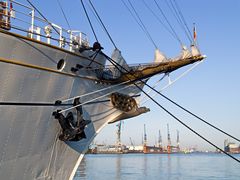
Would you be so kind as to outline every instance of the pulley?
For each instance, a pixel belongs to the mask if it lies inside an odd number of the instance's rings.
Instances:
[[[136,109],[137,108],[137,104],[135,99],[133,97],[123,94],[116,92],[117,93],[112,93],[111,96],[111,101],[114,107],[119,110],[126,112],[128,112]]]

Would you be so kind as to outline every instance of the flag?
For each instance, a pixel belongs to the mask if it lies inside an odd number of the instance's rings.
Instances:
[[[10,11],[12,11],[13,7],[12,2],[10,2]]]
[[[15,18],[15,11],[13,9],[13,5],[11,0],[10,5],[10,16],[13,18]]]
[[[193,32],[193,38],[195,42],[197,37],[196,31],[196,27],[194,23]]]

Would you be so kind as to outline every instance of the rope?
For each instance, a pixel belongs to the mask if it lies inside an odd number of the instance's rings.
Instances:
[[[161,96],[169,101],[183,110],[196,118],[200,120],[206,124],[217,130],[230,137],[240,142],[240,140],[237,138],[224,131],[217,127],[204,120],[205,119],[201,118],[195,114],[193,113],[189,110],[178,104],[174,101],[169,98],[158,91],[143,81],[140,81],[143,83],[148,87],[154,91]],[[194,68],[193,66],[192,68]]]
[[[168,84],[158,91],[159,92],[161,92],[167,88],[180,79],[186,75],[201,63],[202,62],[199,62],[195,64],[190,68],[184,72],[179,76]],[[147,101],[142,102],[142,104],[146,103],[149,99],[145,100]],[[151,97],[155,97],[158,93],[156,93]]]
[[[58,35],[60,35],[60,34],[57,29],[53,26],[52,25],[47,19],[35,6],[28,0],[26,1],[38,12],[40,16],[42,16],[43,19],[55,30]]]
[[[144,25],[143,22],[142,22],[140,17],[136,11],[132,4],[129,0],[128,1],[133,10],[135,14],[135,16],[131,10],[124,1],[125,0],[121,0],[121,1],[127,9],[131,15],[134,19],[135,21],[139,26],[145,34],[149,40],[154,46],[157,50],[157,46],[156,44],[153,40],[150,34],[147,29]]]
[[[225,154],[239,163],[240,163],[240,160],[239,160],[233,156],[229,154],[214,144],[198,133],[186,124],[180,120],[180,119],[175,116],[169,111],[165,108],[159,103],[148,94],[140,87],[135,83],[133,83],[137,88],[147,96],[157,105],[163,110],[176,120],[188,129],[201,138],[220,151]],[[111,58],[104,54],[109,61],[114,65],[117,65],[114,67],[118,68],[118,66],[122,66],[112,60]],[[150,86],[145,82],[141,80],[139,81],[143,83],[146,85],[151,88],[155,91],[159,93],[160,94],[159,92]],[[126,71],[127,71],[123,66],[122,68]],[[134,76],[135,75],[130,72],[128,73],[130,73]],[[170,100],[168,97],[167,100]],[[121,69],[118,70],[121,71]],[[166,97],[165,95],[164,97]]]
[[[59,6],[64,17],[65,21],[66,21],[69,28],[71,30],[70,24],[65,13],[59,0],[57,0]]]
[[[88,15],[87,11],[83,2],[83,0],[80,0],[83,8],[88,21],[92,31],[94,35],[96,41],[98,42],[97,36],[94,29],[90,19]]]
[[[48,103],[40,102],[36,103],[24,102],[0,102],[0,105],[9,106],[71,106],[74,104],[62,104]]]
[[[125,82],[111,86],[104,88],[94,91],[81,95],[69,98],[69,99],[62,100],[62,102],[65,102],[73,100],[77,98],[79,98],[94,94],[100,92],[110,89],[117,87],[121,85],[123,85],[128,83],[131,81],[127,81]]]
[[[107,35],[115,48],[116,50],[117,48],[117,47],[113,40],[106,27],[100,17],[94,6],[91,1],[92,0],[89,0],[90,4],[96,15],[99,20]]]
[[[185,33],[187,37],[190,42],[191,43],[192,43],[191,36],[191,34],[189,38],[189,35],[185,27],[184,28],[184,24],[179,16],[179,14],[178,14],[176,9],[171,0],[170,1],[171,7],[169,4],[168,0],[165,0],[166,3],[168,7],[174,16],[177,21],[179,25],[183,30]]]
[[[182,43],[180,39],[169,29],[157,15],[150,7],[146,2],[147,1],[143,0],[142,1],[147,8],[153,15],[158,21],[159,23],[163,25],[163,26],[167,31],[168,32],[172,35],[173,38],[177,40],[180,44],[181,46],[182,44]]]
[[[97,97],[88,101],[86,101],[83,103],[81,103],[75,106],[65,109],[60,111],[59,113],[62,113],[70,110],[75,108],[86,104],[96,100],[107,96],[111,94],[113,94],[111,93],[115,91],[111,91],[111,92],[105,94]],[[124,89],[128,88],[132,85],[128,85],[130,86],[123,87],[117,90],[120,91]]]
[[[73,104],[72,103],[64,104],[58,103],[54,102],[56,103],[39,102],[35,103],[34,101],[34,103],[28,102],[0,102],[0,106],[32,106],[30,107],[35,106],[51,106],[55,107],[64,106],[73,106]],[[108,98],[107,100],[95,101],[89,102],[84,105],[88,105],[107,102],[111,101]],[[140,95],[134,95],[136,96],[132,96],[134,97],[138,97]]]
[[[162,77],[157,81],[156,82],[152,87],[154,88],[157,87],[158,84],[165,78],[167,74],[163,74],[165,75]],[[141,98],[140,101],[140,102],[144,100],[146,97],[147,96],[145,96]],[[147,91],[147,94],[151,93],[152,90],[150,89],[151,90]]]
[[[156,44],[153,39],[148,30],[141,19],[138,13],[134,7],[130,0],[126,0],[128,1],[136,16],[139,20],[145,30],[145,31],[149,37],[152,43],[157,50],[158,48]]]
[[[189,37],[190,36],[190,41],[191,39],[193,40],[193,38],[192,38],[191,37],[192,37],[191,34],[191,33],[187,24],[184,17],[182,12],[181,11],[180,7],[179,6],[175,0],[173,0],[178,11],[183,22],[183,23],[185,26],[189,34],[188,39]],[[172,0],[169,1],[172,2]]]
[[[159,4],[155,1],[157,0],[154,0],[155,3],[158,9],[162,15],[169,26],[172,31],[175,35],[180,43],[182,44],[182,43],[179,37],[174,29],[165,15]]]

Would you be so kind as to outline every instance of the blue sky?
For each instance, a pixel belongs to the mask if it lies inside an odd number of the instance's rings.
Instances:
[[[213,0],[196,0],[192,1],[186,0],[177,0],[191,31],[194,21],[197,26],[197,35],[198,43],[202,53],[207,55],[207,59],[185,77],[178,81],[172,86],[162,93],[166,95],[205,119],[209,122],[225,130],[236,137],[240,138],[240,108],[239,104],[240,100],[240,44],[240,23],[239,19],[240,15],[240,1],[236,0],[223,1]],[[94,4],[117,46],[121,51],[128,63],[140,63],[153,61],[154,47],[136,23],[120,0],[106,0],[102,1],[92,0]],[[200,149],[214,149],[177,122],[160,109],[151,101],[146,104],[152,111],[139,117],[125,121],[122,133],[122,137],[123,143],[129,144],[129,136],[133,139],[136,145],[141,143],[143,128],[143,124],[146,124],[149,144],[153,144],[157,138],[159,129],[161,130],[164,146],[167,142],[167,123],[169,123],[173,145],[176,141],[176,130],[180,130],[180,140],[183,147],[197,146]],[[146,8],[141,0],[132,0],[133,3],[160,50],[164,52],[168,57],[172,57],[177,56],[180,51],[180,46]],[[204,136],[221,147],[226,136],[212,129],[173,106],[157,95],[155,99]],[[95,41],[92,33],[85,17],[79,0],[75,1],[60,0],[67,15],[72,29],[79,29],[88,34],[91,42]],[[48,1],[33,1],[36,6],[45,14],[48,19],[66,27],[67,25],[61,12],[56,0]],[[114,143],[116,139],[116,124],[107,126],[96,138],[97,143]],[[105,34],[91,13],[90,13],[98,38],[106,53],[111,54],[113,47]],[[189,47],[189,43],[185,35],[167,8],[164,0],[158,0],[174,28],[184,43]],[[150,6],[158,12],[152,0],[146,0]],[[148,83],[153,84],[159,77],[159,76]]]

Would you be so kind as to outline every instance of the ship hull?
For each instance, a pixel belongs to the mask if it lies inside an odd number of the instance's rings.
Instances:
[[[121,112],[113,107],[108,96],[103,97],[90,104],[83,105],[83,118],[91,121],[85,129],[87,138],[76,142],[62,142],[58,137],[61,132],[61,128],[58,122],[52,115],[53,112],[59,109],[63,110],[72,106],[63,107],[59,107],[39,105],[41,103],[53,103],[58,100],[62,100],[81,95],[94,91],[109,87],[109,89],[80,98],[80,102],[85,102],[112,92],[120,92],[124,91],[124,94],[134,95],[140,92],[138,88],[128,85],[112,86],[102,83],[96,83],[94,71],[80,70],[75,74],[70,70],[77,65],[88,66],[90,62],[87,51],[84,55],[75,54],[55,47],[13,34],[4,32],[0,32],[0,89],[0,101],[5,102],[24,103],[22,102],[36,103],[36,105],[27,106],[23,105],[0,105],[0,175],[1,179],[22,179],[26,180],[39,179],[56,179],[61,180],[72,179],[83,156],[96,134],[109,122],[121,114]],[[90,63],[93,69],[105,64],[105,59],[101,57],[97,57],[97,62]],[[62,71],[57,69],[57,65],[60,59],[63,59],[66,63]],[[69,111],[76,111],[74,109]]]

